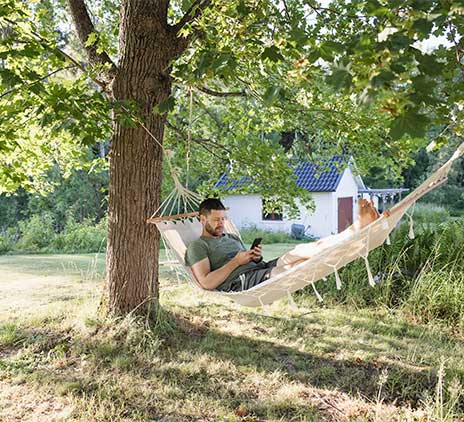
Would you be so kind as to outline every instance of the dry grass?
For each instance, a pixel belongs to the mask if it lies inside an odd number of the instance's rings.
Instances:
[[[211,301],[207,296],[196,298],[185,285],[177,285],[167,270],[162,273],[162,306],[156,324],[149,327],[134,319],[116,320],[99,320],[94,313],[98,302],[103,260],[92,261],[94,256],[54,257],[0,257],[0,420],[166,421],[459,421],[464,417],[460,385],[464,379],[464,341],[441,327],[410,324],[401,314],[337,307],[323,308],[310,297],[298,296],[299,309],[293,312],[285,301],[274,304],[267,310],[241,308],[225,301]]]

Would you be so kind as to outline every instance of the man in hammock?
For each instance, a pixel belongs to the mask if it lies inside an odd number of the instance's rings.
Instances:
[[[342,233],[324,238],[316,242],[300,244],[280,257],[268,262],[263,261],[261,245],[257,246],[253,249],[247,250],[240,238],[234,234],[224,233],[224,225],[226,218],[224,205],[217,198],[208,198],[200,204],[199,209],[200,219],[203,229],[201,237],[190,243],[187,249],[185,257],[186,265],[190,267],[199,285],[206,290],[237,291],[246,290],[270,278],[311,257],[315,250],[319,250],[339,240],[340,236],[345,236],[363,228],[379,217],[379,214],[372,202],[360,198],[358,202],[359,211],[358,220]]]

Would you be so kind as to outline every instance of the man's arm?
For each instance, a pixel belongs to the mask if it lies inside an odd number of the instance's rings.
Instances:
[[[207,290],[213,290],[226,280],[227,277],[239,266],[247,264],[255,257],[255,253],[251,250],[238,252],[229,262],[217,270],[211,271],[208,257],[192,265],[191,268],[194,275],[201,287]]]

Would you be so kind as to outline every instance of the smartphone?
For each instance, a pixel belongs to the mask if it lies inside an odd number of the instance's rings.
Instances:
[[[251,249],[253,249],[261,243],[262,239],[263,238],[255,238],[250,248]]]

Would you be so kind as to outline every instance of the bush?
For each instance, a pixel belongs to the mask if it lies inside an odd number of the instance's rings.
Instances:
[[[16,228],[12,228],[12,227],[3,231],[0,235],[0,254],[4,254],[9,252],[13,250],[15,246],[15,244],[19,236],[18,229]]]
[[[263,238],[263,242],[266,244],[283,243],[298,243],[307,242],[313,239],[297,240],[291,237],[288,233],[281,231],[276,231],[276,232],[268,230],[259,229],[255,226],[250,226],[240,230],[241,237],[244,243],[251,244],[255,238],[259,237]]]
[[[54,231],[53,222],[51,216],[47,214],[42,215],[34,215],[27,221],[20,221],[19,225],[21,236],[16,245],[17,249],[24,252],[45,252],[47,248],[54,240],[56,236]]]
[[[4,254],[12,250],[13,248],[13,244],[6,236],[2,235],[0,235],[0,254]]]
[[[56,236],[52,245],[51,244],[52,249],[66,253],[81,253],[100,252],[106,250],[107,228],[107,220],[101,220],[96,226],[87,220],[82,223],[75,222],[73,218],[68,218],[63,232]]]
[[[413,217],[415,226],[417,226],[419,230],[429,228],[446,221],[450,220],[450,214],[448,210],[438,205],[426,203],[417,203],[414,208]]]

